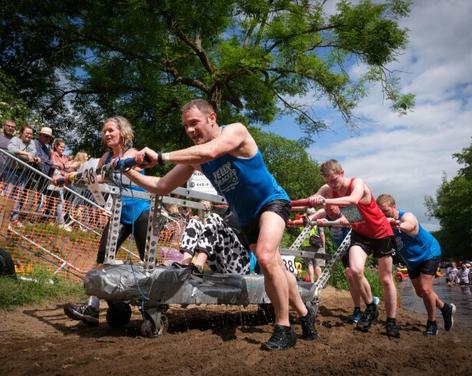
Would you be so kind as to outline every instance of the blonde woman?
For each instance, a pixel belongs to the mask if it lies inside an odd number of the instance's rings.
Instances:
[[[124,195],[117,246],[117,250],[132,232],[135,239],[139,254],[143,260],[146,240],[146,236],[150,205],[148,200],[131,197]],[[108,150],[99,160],[98,167],[100,167],[116,158],[131,158],[135,157],[137,152],[133,147],[134,133],[131,124],[126,118],[119,116],[115,116],[107,119],[104,123],[102,130],[102,139]],[[64,308],[66,315],[75,320],[80,320],[90,325],[98,325],[99,321],[99,306],[100,302],[97,297],[91,295],[87,303],[77,305],[67,304]],[[107,238],[109,227],[109,222],[105,228],[102,235],[96,261],[99,266],[104,262]],[[130,185],[130,182],[124,175],[117,173],[113,178],[128,191],[143,191],[143,189],[134,185]],[[101,183],[101,176],[97,176],[97,181]],[[138,168],[137,169],[140,173],[144,172]]]

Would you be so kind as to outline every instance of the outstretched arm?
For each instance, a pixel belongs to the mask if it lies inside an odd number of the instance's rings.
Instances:
[[[244,125],[240,123],[235,123],[227,126],[221,131],[220,135],[210,141],[203,144],[195,145],[188,148],[173,151],[161,154],[149,148],[145,148],[138,153],[137,163],[144,162],[144,154],[151,162],[146,164],[152,166],[160,162],[167,162],[176,164],[193,165],[199,165],[228,153],[238,156],[247,157],[253,156],[257,150],[257,146]]]
[[[146,176],[141,174],[135,170],[131,170],[125,173],[134,183],[144,188],[149,192],[161,195],[166,195],[187,181],[193,173],[194,169],[192,166],[181,165],[177,165],[163,177]]]
[[[324,201],[325,204],[336,205],[343,207],[351,205],[357,205],[364,195],[364,183],[361,179],[357,178],[351,183],[353,188],[351,194],[342,197],[336,198],[326,198]]]

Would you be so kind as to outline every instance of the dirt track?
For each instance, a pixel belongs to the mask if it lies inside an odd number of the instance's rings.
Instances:
[[[318,324],[319,338],[315,343],[299,340],[295,348],[284,352],[270,353],[260,350],[260,344],[270,336],[271,328],[251,306],[243,312],[238,308],[213,307],[173,308],[169,311],[170,332],[160,338],[150,339],[141,337],[137,328],[140,322],[139,312],[135,309],[130,323],[125,330],[111,330],[105,322],[103,309],[99,327],[91,328],[67,319],[62,312],[62,302],[39,307],[29,307],[1,314],[0,339],[0,375],[165,375],[281,375],[285,374],[312,375],[422,375],[444,373],[449,376],[470,374],[472,370],[472,330],[462,330],[459,323],[449,333],[441,330],[437,338],[425,338],[422,334],[425,319],[400,309],[398,319],[402,330],[400,339],[390,339],[383,333],[385,313],[381,304],[380,321],[374,325],[368,334],[353,330],[353,325],[347,322],[352,305],[347,293],[328,288],[323,291]],[[300,335],[300,328],[298,324],[295,328]],[[442,317],[438,321],[442,330]]]

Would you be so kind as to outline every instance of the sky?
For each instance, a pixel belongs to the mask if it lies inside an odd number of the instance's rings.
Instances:
[[[427,195],[435,196],[444,175],[449,179],[455,176],[460,167],[452,156],[472,143],[472,11],[472,0],[413,0],[410,17],[400,20],[400,25],[409,29],[409,42],[397,61],[387,67],[400,71],[402,92],[410,92],[416,95],[416,103],[413,111],[406,115],[398,115],[391,110],[378,87],[373,87],[368,96],[361,101],[354,114],[359,119],[355,130],[346,127],[340,116],[325,103],[316,103],[314,109],[330,126],[330,130],[323,132],[307,150],[313,159],[319,162],[332,158],[340,160],[347,177],[355,176],[364,179],[371,188],[375,196],[387,192],[391,193],[397,201],[397,206],[415,214],[423,226],[430,231],[440,229],[436,218],[428,218],[424,202]],[[267,130],[291,139],[302,136],[292,118],[284,117],[274,122]],[[361,65],[351,67],[350,73],[356,78],[366,69]],[[334,7],[335,1],[328,1],[328,5]]]

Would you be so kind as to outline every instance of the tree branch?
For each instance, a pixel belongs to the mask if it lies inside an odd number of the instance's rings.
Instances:
[[[173,31],[175,35],[194,51],[200,60],[205,69],[212,75],[215,71],[215,70],[207,54],[203,48],[201,44],[201,39],[199,34],[196,35],[195,42],[193,41],[181,30],[176,21],[172,20],[171,16],[167,13],[165,13],[165,17],[169,28],[169,30]]]

